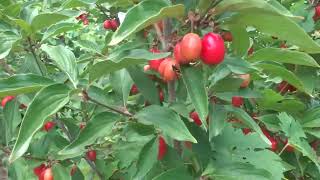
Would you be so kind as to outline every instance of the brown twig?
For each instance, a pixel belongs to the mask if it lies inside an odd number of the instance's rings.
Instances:
[[[31,52],[33,56],[40,71],[42,76],[44,76],[44,72],[43,72],[41,67],[39,63],[39,61],[35,52],[35,50],[33,46],[33,44],[30,37],[26,38],[28,39],[29,46],[30,52]]]

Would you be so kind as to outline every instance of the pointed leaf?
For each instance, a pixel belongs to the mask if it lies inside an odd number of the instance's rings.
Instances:
[[[209,109],[210,107],[209,114],[209,139],[210,139],[220,134],[225,126],[226,124],[227,115],[227,111],[225,110],[223,106],[220,105],[210,104]]]
[[[47,86],[54,83],[53,81],[44,77],[31,74],[26,74],[22,75],[18,75],[12,76],[6,79],[0,79],[0,97],[4,97],[10,95],[15,95],[33,92],[35,92],[39,90],[45,86]]]
[[[43,13],[45,14],[40,14],[34,17],[31,23],[31,26],[34,32],[35,32],[44,28],[49,27],[49,26],[58,22],[65,19],[70,18],[67,16],[62,14],[54,13]]]
[[[34,134],[42,127],[45,120],[51,115],[55,113],[66,104],[69,100],[69,94],[70,90],[66,85],[60,84],[56,84],[45,87],[37,93],[33,100],[29,106],[22,121],[18,136],[15,144],[9,159],[11,163],[22,156],[27,150]]]
[[[182,67],[181,70],[184,83],[187,88],[188,93],[191,100],[203,124],[206,124],[206,119],[208,115],[208,96],[205,88],[205,84],[202,71],[198,68],[192,67]]]
[[[3,112],[4,116],[4,120],[5,132],[4,131],[7,146],[13,136],[18,126],[21,122],[21,114],[19,111],[20,104],[15,98],[14,100],[7,102]]]
[[[152,105],[145,108],[136,114],[135,117],[136,118],[141,122],[145,124],[152,124],[161,129],[163,132],[171,137],[180,141],[190,141],[196,143],[197,143],[196,139],[192,136],[184,123],[181,119],[179,115],[177,114],[172,110],[168,108],[155,105]]]

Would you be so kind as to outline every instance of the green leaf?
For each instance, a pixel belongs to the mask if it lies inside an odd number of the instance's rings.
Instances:
[[[76,59],[72,51],[61,45],[57,46],[42,45],[41,48],[44,51],[49,55],[52,60],[54,60],[58,67],[67,75],[69,79],[72,83],[75,88],[77,87],[78,81],[78,70],[77,66]]]
[[[306,108],[304,104],[300,101],[292,98],[286,98],[282,96],[274,91],[270,89],[265,89],[267,90],[262,91],[262,95],[263,94],[261,99],[257,99],[257,102],[261,110],[272,110],[282,112],[293,112],[291,113],[302,111]]]
[[[70,176],[70,171],[67,170],[69,169],[65,167],[57,163],[57,165],[56,163],[53,167],[52,165],[52,170],[54,178],[54,179],[65,180],[71,180],[72,178],[72,176]]]
[[[17,75],[4,79],[0,79],[0,97],[4,97],[10,95],[16,95],[26,93],[35,92],[41,89],[42,87],[47,86],[54,83],[53,81],[44,77],[30,74],[25,74],[23,75]]]
[[[201,69],[193,67],[182,67],[181,70],[183,80],[188,92],[190,98],[195,108],[197,113],[198,113],[203,125],[206,129],[205,123],[206,125],[206,121],[208,114],[208,96],[205,88],[205,84],[203,74],[201,70]]]
[[[253,62],[260,61],[273,61],[281,63],[293,64],[309,66],[315,67],[319,67],[319,64],[309,55],[303,52],[294,51],[286,49],[281,48],[264,48],[257,51],[250,57],[249,56],[249,61]]]
[[[33,30],[33,32],[35,32],[44,28],[49,27],[49,26],[58,22],[66,19],[70,17],[67,16],[62,14],[54,13],[43,13],[45,14],[40,14],[34,17],[31,23],[31,26]]]
[[[44,34],[41,41],[43,42],[44,41],[50,37],[52,37],[56,35],[70,31],[74,31],[80,28],[81,26],[77,24],[71,23],[66,23],[65,22],[61,23],[55,24],[49,27]]]
[[[184,6],[181,4],[171,6],[170,2],[167,0],[145,0],[136,5],[129,9],[123,22],[118,29],[114,34],[111,41],[108,45],[115,45],[119,43],[128,37],[132,34],[137,32],[148,26],[153,24],[164,18],[180,17],[184,15]]]
[[[66,85],[60,84],[54,84],[44,88],[38,92],[29,106],[22,121],[18,136],[15,144],[9,159],[10,163],[16,160],[20,157],[26,152],[28,148],[32,138],[37,131],[42,127],[45,120],[51,115],[55,113],[66,104],[69,102],[69,96],[70,90]]]
[[[142,179],[152,168],[156,163],[157,162],[158,146],[158,138],[153,138],[144,146],[139,155],[139,158],[137,164],[137,171],[135,177],[135,179]]]
[[[178,167],[171,169],[170,169],[160,174],[152,179],[153,180],[165,180],[174,179],[193,180],[193,177],[190,175],[185,167],[181,166],[182,167]]]
[[[110,75],[110,81],[113,88],[117,94],[119,94],[122,98],[124,108],[126,106],[129,95],[133,82],[128,72],[124,69],[115,72]],[[120,82],[122,83],[119,83]]]
[[[210,107],[209,114],[209,139],[210,139],[214,137],[219,135],[222,131],[226,124],[227,115],[227,111],[224,108],[224,107],[220,105],[210,104],[209,109]]]
[[[108,59],[97,63],[92,66],[89,71],[89,78],[90,82],[91,82],[99,78],[112,72],[113,72],[132,66],[145,63],[149,60],[156,59],[160,59],[168,56],[171,53],[168,53],[154,54],[144,49],[124,50],[122,50],[122,49],[118,51],[109,55]]]
[[[152,105],[145,108],[136,114],[135,117],[137,119],[142,123],[145,124],[152,124],[161,129],[164,133],[177,140],[182,141],[188,141],[192,142],[197,143],[196,139],[192,136],[186,126],[183,122],[178,114],[177,114],[172,110],[168,108],[155,105]]]
[[[280,77],[285,81],[292,85],[298,89],[304,92],[305,92],[305,90],[303,84],[299,78],[292,72],[288,70],[284,67],[278,64],[265,62],[260,62],[255,65],[260,68],[262,68],[260,69],[272,78],[276,77]]]
[[[7,146],[8,145],[14,134],[18,126],[21,122],[21,114],[19,111],[20,104],[15,98],[14,100],[7,102],[3,112],[4,116],[4,123],[5,129],[4,133],[6,141]]]
[[[121,104],[118,101],[118,99],[115,101],[112,96],[105,91],[99,88],[94,86],[90,86],[88,90],[88,95],[90,98],[91,99],[103,105],[105,105],[114,108],[118,108],[117,106]]]
[[[243,109],[237,108],[230,106],[225,106],[225,109],[232,113],[243,122],[251,128],[260,135],[260,136],[267,144],[271,145],[271,143],[269,139],[265,136],[261,130],[261,129],[257,123],[253,120],[251,116],[246,113]]]
[[[265,1],[255,0],[234,0],[232,1],[222,1],[216,8],[218,14],[228,12],[228,11],[237,12],[231,18],[223,23],[227,25],[232,24],[240,24],[245,27],[251,26],[255,27],[259,31],[277,37],[283,40],[287,40],[288,43],[293,44],[299,47],[303,51],[310,53],[320,53],[320,46],[316,42],[312,40],[306,32],[295,22],[293,18],[297,18],[282,13],[278,8],[275,8]]]
[[[16,34],[12,32],[1,32],[0,35],[0,59],[2,59],[6,57],[10,52],[15,42],[22,38]]]
[[[250,46],[250,41],[249,36],[246,30],[246,28],[240,25],[236,24],[233,24],[228,26],[232,35],[233,38],[231,46],[232,46],[233,53],[238,56],[242,57],[246,55]]]
[[[100,113],[94,117],[86,124],[85,128],[81,131],[79,135],[74,141],[58,153],[61,155],[68,155],[69,158],[80,154],[85,151],[85,147],[95,142],[96,138],[103,137],[111,133],[114,125],[116,121],[120,119],[120,115],[109,112],[102,112],[104,113]]]
[[[147,74],[146,74],[137,66],[133,67],[127,68],[127,70],[129,73],[131,77],[131,78],[134,82],[134,83],[138,88],[138,89],[142,94],[150,103],[159,105],[160,104],[159,91],[154,82],[149,78]]]
[[[210,7],[210,5],[212,1],[208,0],[199,0],[197,7],[197,8],[202,16],[205,15],[205,14]]]

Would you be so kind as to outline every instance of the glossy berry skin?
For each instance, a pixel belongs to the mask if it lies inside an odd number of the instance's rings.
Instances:
[[[16,97],[14,96],[7,96],[3,98],[1,102],[1,106],[4,107],[5,107],[6,103],[14,99]]]
[[[155,70],[153,71],[158,71],[160,65],[163,61],[165,59],[157,59],[155,60],[151,60],[148,62],[150,67],[150,69]],[[154,48],[150,49],[149,51],[155,54],[160,53],[160,51],[158,49]]]
[[[111,20],[107,19],[108,20],[105,20],[103,25],[104,29],[109,30],[113,29],[112,28]]]
[[[38,166],[33,169],[34,174],[39,177],[40,177],[42,172],[46,169],[46,165],[44,164],[42,164]]]
[[[49,131],[55,126],[55,123],[51,121],[47,122],[46,122],[43,128],[44,128],[44,130],[48,132]]]
[[[190,112],[189,117],[193,119],[194,123],[199,126],[200,126],[202,125],[202,121],[201,121],[199,116],[197,112],[195,111],[191,112],[191,114]]]
[[[38,178],[41,180],[54,180],[54,178],[53,173],[51,168],[48,168],[46,169],[42,172],[40,177]]]
[[[88,159],[92,161],[96,161],[96,151],[95,150],[91,150],[87,152],[86,155]]]
[[[276,151],[277,150],[278,142],[276,141],[277,140],[272,137],[269,138],[269,139],[271,143],[271,149],[272,151]]]
[[[116,29],[120,26],[119,25],[116,19],[109,20],[111,21],[110,24],[111,22],[111,26],[113,31],[118,30]]]
[[[130,92],[130,95],[135,95],[139,93],[139,91],[136,85],[134,85],[136,84],[132,85]]]
[[[315,9],[315,13],[313,17],[314,22],[315,21],[319,20],[320,16],[320,6],[316,6]]]
[[[226,41],[228,42],[232,42],[233,38],[232,34],[230,33],[232,32],[224,32],[222,34],[222,38]]]
[[[158,150],[158,154],[157,158],[158,160],[162,160],[164,157],[167,151],[167,146],[165,141],[163,137],[160,136],[158,142],[159,140]]]
[[[174,49],[174,58],[176,59],[177,63],[182,64],[188,64],[189,62],[189,61],[185,59],[182,55],[181,50],[181,43],[177,43]]]
[[[239,78],[243,79],[243,81],[241,85],[240,86],[241,88],[245,88],[249,86],[251,77],[250,74],[243,74],[239,75]]]
[[[202,45],[201,58],[203,62],[204,63],[208,65],[216,65],[220,63],[224,60],[225,54],[225,50],[224,41],[220,35],[210,32],[205,35],[202,40]]]
[[[297,90],[296,88],[285,81],[282,81],[278,86],[277,88],[280,93],[284,93],[288,91],[291,92],[293,92]]]
[[[242,131],[244,135],[246,135],[252,132],[253,131],[249,128],[243,128]]]
[[[183,38],[180,44],[182,58],[183,56],[185,60],[187,62],[193,62],[197,60],[200,56],[202,47],[201,39],[197,34],[191,33],[187,33]]]
[[[242,104],[243,106],[243,98],[239,96],[235,96],[233,97],[232,98],[232,105],[235,107],[241,107]]]
[[[178,64],[174,60],[170,58],[166,58],[160,65],[159,68],[159,72],[165,82],[171,81],[177,78],[176,73],[173,68],[174,67],[178,68]]]

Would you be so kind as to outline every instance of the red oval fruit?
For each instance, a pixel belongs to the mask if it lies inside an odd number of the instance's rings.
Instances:
[[[315,9],[315,13],[313,17],[313,20],[316,21],[320,18],[320,6],[316,6]]]
[[[44,127],[44,130],[48,132],[49,131],[55,126],[55,123],[51,121],[45,123],[43,129]]]
[[[162,62],[161,62],[159,66],[158,71],[161,76],[163,76],[164,72],[166,67],[170,60],[171,62],[171,59],[169,58],[164,59]]]
[[[34,174],[39,177],[40,177],[42,172],[46,169],[46,165],[44,164],[42,164],[38,166],[33,169]]]
[[[88,25],[89,24],[89,20],[88,19],[84,19],[86,20],[83,20],[83,25]]]
[[[112,29],[113,31],[117,30],[117,29],[119,25],[116,19],[112,19],[111,21],[110,19],[111,23],[110,21]]]
[[[252,55],[254,51],[254,48],[252,46],[248,51],[248,55]]]
[[[200,57],[202,46],[201,39],[197,34],[191,33],[187,33],[183,38],[180,44],[181,54],[185,59],[185,61],[190,62],[195,61]]]
[[[150,70],[150,68],[151,70],[150,65],[145,65],[144,68],[144,72],[146,72]]]
[[[109,30],[113,29],[112,28],[112,25],[110,20],[106,19],[108,20],[105,20],[103,25],[104,29]]]
[[[14,99],[16,97],[14,96],[7,96],[3,98],[1,102],[1,106],[4,107],[5,107],[6,103]]]
[[[189,117],[193,119],[194,123],[198,125],[199,126],[203,125],[202,124],[202,121],[201,121],[199,116],[197,112],[195,111],[194,111],[190,113],[189,116]]]
[[[222,37],[225,41],[229,42],[232,42],[233,38],[232,34],[230,33],[232,32],[230,32],[226,31],[228,32],[224,32],[222,33]]]
[[[165,59],[158,59],[154,60],[151,60],[147,63],[149,63],[150,69],[157,71],[158,71],[160,65],[163,61]],[[150,49],[149,51],[155,54],[160,53],[160,51],[158,49],[154,48]]]
[[[182,64],[187,64],[190,62],[184,58],[181,53],[181,43],[177,43],[174,49],[174,58],[176,59],[177,63]]]
[[[139,91],[136,85],[134,85],[136,84],[132,85],[130,92],[130,95],[135,95],[139,93]]]
[[[278,86],[277,88],[280,93],[284,93],[288,91],[291,92],[293,92],[297,90],[294,86],[290,85],[288,82],[284,81],[282,81]]]
[[[204,63],[210,65],[215,65],[220,63],[224,60],[225,52],[224,40],[222,38],[219,34],[217,34],[210,32],[205,35],[202,40],[202,45],[201,58]]]
[[[244,135],[246,135],[252,132],[250,128],[243,128],[242,131]]]
[[[53,173],[51,168],[46,168],[48,169],[45,169],[42,173],[40,178],[38,179],[45,180],[54,180],[54,178]]]
[[[176,66],[175,62],[173,61],[169,61],[166,66],[164,72],[163,76],[163,80],[167,82],[176,79],[176,73],[173,68],[175,66]]]
[[[87,158],[92,161],[95,161],[96,159],[96,151],[94,150],[89,150],[86,154]]]
[[[167,150],[167,146],[165,141],[163,137],[160,136],[158,141],[159,141],[158,151],[158,155],[157,159],[160,160],[162,160],[165,155]]]
[[[81,123],[79,126],[80,130],[84,129],[86,125],[84,124],[86,123]]]
[[[241,106],[243,103],[243,98],[239,96],[235,96],[233,97],[232,98],[232,105],[236,107],[241,107]]]
[[[269,139],[271,143],[271,149],[272,151],[276,151],[277,150],[278,142],[276,141],[277,140],[272,137],[269,138]]]
[[[243,81],[241,85],[240,86],[241,88],[245,88],[248,87],[249,83],[250,85],[250,74],[242,74],[238,76],[242,79],[243,79]]]

